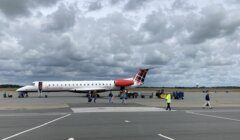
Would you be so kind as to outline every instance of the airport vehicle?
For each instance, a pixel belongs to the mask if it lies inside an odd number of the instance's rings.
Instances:
[[[177,99],[182,99],[183,101],[184,97],[184,92],[180,91],[175,91],[172,93],[170,93],[172,98],[176,99],[179,100]],[[165,99],[168,93],[165,93],[163,89],[162,90],[158,90],[156,93],[156,95],[158,98]]]
[[[32,83],[32,85],[27,85],[16,90],[19,94],[19,97],[23,97],[28,95],[29,92],[38,92],[38,93],[41,98],[43,91],[44,93],[49,92],[64,92],[64,91],[80,93],[90,93],[88,92],[95,93],[93,92],[98,93],[108,91],[119,90],[123,90],[127,87],[136,87],[141,86],[144,82],[144,80],[149,69],[139,69],[138,73],[132,78],[122,79],[113,80],[95,81],[37,81]],[[44,97],[47,97],[46,93]]]
[[[153,98],[153,93],[140,93],[141,98],[150,97],[148,98]]]
[[[128,98],[137,98],[139,95],[139,93],[135,92],[128,92],[127,95]]]
[[[182,99],[183,101],[184,97],[184,92],[180,91],[175,91],[177,92],[173,92],[172,95],[174,99]]]

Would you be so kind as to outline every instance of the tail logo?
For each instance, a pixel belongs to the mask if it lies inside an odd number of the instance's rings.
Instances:
[[[147,73],[149,69],[139,69],[138,73],[134,76],[133,80],[136,82],[138,83],[136,84],[143,84]]]

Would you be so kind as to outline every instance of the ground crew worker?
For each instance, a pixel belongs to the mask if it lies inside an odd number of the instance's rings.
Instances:
[[[97,93],[98,92],[94,91],[93,92],[94,103],[96,103],[97,97]]]
[[[167,105],[166,110],[172,111],[171,110],[171,106],[170,108],[171,100],[171,94],[169,92],[166,96],[166,99],[165,97]]]
[[[121,98],[122,102],[120,103],[125,104],[126,104],[126,100],[127,96],[126,93],[127,95],[127,90],[123,91],[122,90]]]
[[[205,107],[210,107],[208,108],[212,109],[210,102],[210,97],[208,91],[206,91],[207,93],[205,97],[205,102],[203,106],[203,110]]]
[[[91,102],[92,101],[92,97],[91,92],[90,90],[87,94],[88,102]]]
[[[109,96],[109,103],[113,103],[113,95],[111,91],[110,92],[108,96]]]

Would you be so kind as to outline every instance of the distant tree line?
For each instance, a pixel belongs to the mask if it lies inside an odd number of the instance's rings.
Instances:
[[[4,85],[0,85],[0,88],[19,88],[23,86],[18,85],[6,84],[2,84]]]

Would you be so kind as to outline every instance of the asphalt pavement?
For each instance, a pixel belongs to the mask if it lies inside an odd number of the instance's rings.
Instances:
[[[16,112],[18,113],[10,112],[2,112],[0,116],[0,133],[1,139],[5,140],[9,139],[14,140],[40,140],[44,139],[49,140],[67,140],[71,139],[78,140],[84,139],[85,140],[118,140],[122,139],[127,140],[162,140],[160,139],[177,140],[235,140],[240,137],[240,109],[235,109],[227,112],[227,109],[197,110],[182,110],[166,111],[160,108],[154,111],[148,111],[149,107],[144,112],[144,109],[138,112],[127,112],[128,108],[126,104],[126,111],[114,112],[96,112],[100,109],[109,109],[109,107],[95,107],[95,111],[89,112],[60,112],[57,109],[55,112],[43,111],[39,113],[35,112]],[[84,110],[85,107],[79,108]]]
[[[85,102],[86,98],[83,97],[66,97],[65,101],[57,102],[59,105],[64,104],[65,107],[59,106],[55,108],[50,108],[43,106],[39,109],[33,108],[29,109],[23,108],[19,109],[6,109],[0,110],[0,138],[3,140],[81,140],[133,140],[216,140],[235,140],[240,138],[240,107],[216,107],[212,109],[201,109],[201,107],[174,107],[172,111],[165,111],[164,106],[159,106],[145,105],[152,99],[138,99],[130,100],[125,104],[121,104],[119,100],[116,99],[114,104],[107,104],[107,98],[103,98],[95,103],[89,103]],[[50,105],[59,98],[45,99],[29,98],[22,100],[28,102],[23,104],[26,106],[36,105],[43,101],[46,105]],[[15,100],[20,103],[22,99],[12,99],[11,104]],[[76,98],[81,100],[77,102]],[[140,101],[144,103],[139,104]]]

